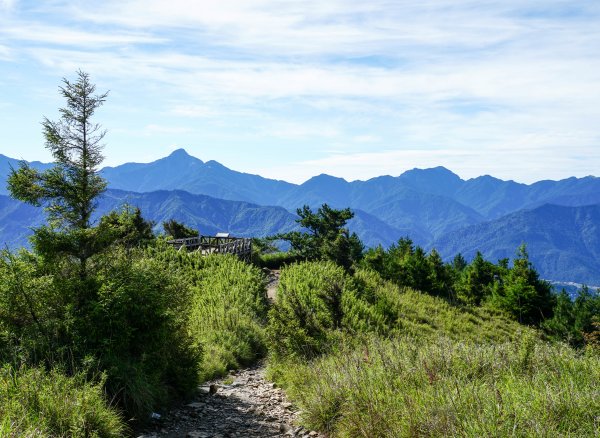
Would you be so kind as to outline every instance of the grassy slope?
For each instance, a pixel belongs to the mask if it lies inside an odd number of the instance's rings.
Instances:
[[[121,415],[107,404],[101,383],[87,383],[83,375],[67,377],[57,371],[46,372],[36,368],[23,368],[17,371],[8,366],[0,368],[0,437],[42,437],[59,436],[107,438],[124,436],[126,431]]]
[[[303,422],[308,427],[329,432],[332,436],[355,437],[449,436],[593,436],[600,432],[598,421],[593,414],[600,411],[600,362],[597,356],[582,356],[562,345],[551,345],[539,339],[538,333],[487,309],[463,309],[451,306],[442,300],[411,290],[403,290],[383,282],[372,273],[360,272],[355,276],[363,280],[363,287],[374,288],[376,301],[393,310],[386,333],[343,335],[329,353],[312,360],[272,358],[269,374],[287,390],[292,399],[301,409]],[[280,301],[288,291],[280,289]]]

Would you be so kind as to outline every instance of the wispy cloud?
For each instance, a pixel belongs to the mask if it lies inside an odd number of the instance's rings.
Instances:
[[[35,77],[34,69],[40,67],[46,76],[68,76],[81,67],[108,85],[121,107],[135,106],[153,119],[130,124],[128,118],[115,115],[115,133],[137,130],[172,135],[174,141],[201,142],[206,138],[221,139],[234,156],[244,157],[244,150],[281,147],[283,168],[336,172],[340,175],[373,176],[390,168],[444,164],[458,166],[469,176],[468,166],[527,180],[531,175],[560,174],[560,161],[566,171],[579,172],[582,164],[573,157],[589,156],[596,166],[600,111],[600,3],[559,0],[429,0],[413,2],[389,0],[355,1],[224,0],[217,2],[143,0],[65,1],[31,3],[0,0],[0,9],[11,10],[10,17],[0,19],[0,62],[28,65],[28,77]],[[534,155],[540,156],[539,172],[528,172],[522,163],[532,163]],[[325,150],[343,150],[346,154],[328,156]],[[299,156],[309,150],[314,160]],[[181,129],[187,123],[195,124],[192,130]],[[156,122],[155,113],[169,119]],[[242,143],[254,141],[254,148]]]
[[[8,47],[0,44],[0,60],[8,60],[10,59],[11,51]]]
[[[4,26],[0,32],[9,40],[38,42],[47,45],[62,45],[76,47],[83,47],[88,49],[106,47],[122,46],[140,44],[160,44],[165,43],[168,39],[142,33],[126,32],[113,33],[93,32],[82,30],[78,30],[62,26],[44,25],[33,23],[25,23],[21,22],[17,25],[10,26]]]
[[[17,3],[17,0],[0,0],[0,11],[9,11],[13,9]]]

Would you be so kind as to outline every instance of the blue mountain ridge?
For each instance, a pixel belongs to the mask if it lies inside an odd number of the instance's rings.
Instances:
[[[600,265],[598,251],[591,252],[580,270],[573,268],[581,257],[569,246],[564,245],[557,230],[542,236],[543,245],[536,243],[539,236],[531,232],[552,220],[550,216],[522,215],[519,226],[506,227],[504,220],[514,214],[534,211],[548,204],[572,208],[600,204],[600,177],[570,178],[558,181],[541,181],[530,185],[501,180],[488,175],[465,180],[443,167],[409,170],[397,176],[386,175],[363,181],[350,181],[325,174],[318,175],[301,184],[295,184],[231,170],[215,161],[206,162],[191,156],[182,148],[168,156],[150,163],[130,163],[102,169],[101,174],[107,179],[110,189],[100,204],[99,213],[103,213],[127,201],[140,207],[149,219],[159,222],[173,217],[205,232],[228,231],[242,235],[263,235],[294,229],[295,209],[305,204],[315,208],[326,202],[336,208],[351,207],[355,212],[355,217],[349,224],[352,231],[356,231],[368,246],[380,244],[386,246],[408,235],[416,243],[429,248],[439,245],[444,254],[463,252],[468,256],[477,247],[490,257],[513,256],[517,246],[523,241],[533,246],[530,252],[541,251],[535,261],[545,268],[539,270],[548,278],[563,281],[586,281],[591,278],[600,278],[592,264]],[[20,227],[43,222],[43,216],[4,200],[0,207],[0,236],[15,236],[4,240],[22,242],[26,232],[13,230],[19,223],[14,219],[27,212],[31,220],[24,219]],[[563,221],[565,235],[577,240],[583,223],[576,221]],[[19,161],[0,155],[0,178],[5,179],[11,166],[16,167]],[[49,164],[31,163],[34,167],[45,169]],[[236,201],[231,204],[222,204],[216,201]]]
[[[431,243],[447,261],[459,252],[468,259],[472,259],[478,250],[487,258],[494,261],[504,258],[513,258],[519,245],[526,243],[532,262],[543,278],[561,282],[576,282],[600,286],[600,204],[595,205],[574,207],[546,204],[536,208],[518,211],[495,220],[462,228],[449,233]]]

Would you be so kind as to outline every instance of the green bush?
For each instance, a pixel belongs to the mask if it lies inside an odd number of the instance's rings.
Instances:
[[[290,266],[282,271],[276,301],[269,312],[268,336],[272,354],[279,357],[291,356],[298,357],[302,356],[311,357],[327,350],[335,330],[341,326],[342,320],[342,295],[345,290],[352,287],[351,280],[342,268],[331,262],[307,262]]]
[[[0,436],[13,437],[122,437],[126,431],[121,415],[107,404],[102,387],[102,379],[94,384],[87,382],[83,374],[67,377],[55,370],[47,372],[35,368],[31,369],[23,368],[15,370],[9,366],[4,366],[0,371]]]
[[[461,308],[450,304],[445,300],[398,286],[383,280],[377,272],[367,269],[359,269],[352,276],[331,262],[307,262],[286,267],[282,272],[276,301],[269,313],[268,335],[271,352],[275,358],[283,358],[287,356],[311,358],[329,350],[341,334],[348,333],[356,337],[372,332],[388,336],[402,334],[427,337],[443,333],[455,339],[471,339],[481,341],[504,341],[514,338],[527,329],[508,318],[500,311],[484,308]]]
[[[128,412],[141,416],[174,397],[188,396],[197,385],[197,365],[201,352],[187,330],[189,304],[186,292],[180,289],[177,276],[166,271],[159,261],[139,255],[132,257],[129,252],[114,250],[109,257],[98,264],[96,274],[98,285],[97,299],[91,308],[87,319],[81,322],[82,339],[77,344],[84,344],[88,354],[92,349],[100,368],[108,373],[107,387],[110,393],[116,395]]]
[[[259,269],[243,262],[233,256],[214,255],[200,258],[194,254],[188,254],[188,258],[197,258],[194,263],[199,267],[191,291],[191,315],[189,323],[189,330],[194,339],[201,344],[204,352],[200,365],[200,375],[203,380],[224,374],[229,370],[251,363],[266,353],[264,334],[264,326],[266,321],[267,303],[264,279]]]
[[[81,278],[78,264],[66,258],[56,258],[49,262],[40,257],[24,252],[18,258],[6,252],[0,259],[0,332],[4,347],[0,346],[3,362],[64,367],[69,374],[76,374],[82,369],[94,369],[106,373],[106,387],[110,396],[120,404],[129,416],[144,420],[148,412],[174,396],[185,396],[195,388],[197,381],[198,350],[187,333],[187,293],[179,290],[178,277],[163,268],[160,262],[144,256],[140,251],[129,251],[115,247],[109,253],[97,255],[88,260],[86,277]]]
[[[147,257],[151,258],[177,277],[181,294],[185,296],[186,308],[189,313],[188,332],[196,344],[202,347],[203,353],[199,361],[199,373],[201,381],[225,374],[229,370],[248,364],[265,355],[266,351],[264,329],[266,321],[267,301],[264,276],[258,268],[247,264],[230,255],[218,255],[204,256],[197,252],[176,251],[170,246],[161,243],[146,250]]]
[[[260,267],[271,269],[280,269],[286,265],[292,264],[301,260],[299,256],[290,252],[273,252],[275,253],[260,254],[256,254],[255,259],[255,263]]]

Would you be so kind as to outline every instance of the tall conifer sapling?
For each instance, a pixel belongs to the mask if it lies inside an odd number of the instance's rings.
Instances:
[[[8,187],[13,197],[36,206],[44,206],[48,213],[49,227],[42,227],[35,230],[33,241],[34,247],[41,253],[46,255],[67,254],[75,257],[80,261],[82,275],[85,275],[86,260],[97,251],[98,246],[91,225],[91,216],[96,206],[96,199],[106,188],[106,183],[98,174],[98,168],[103,160],[102,151],[103,147],[102,140],[107,132],[98,124],[93,122],[92,117],[97,109],[104,103],[108,93],[94,94],[96,87],[91,82],[88,74],[79,69],[75,83],[63,78],[63,85],[59,87],[61,95],[66,99],[66,106],[60,109],[61,118],[57,121],[52,121],[45,117],[42,123],[46,146],[50,150],[55,161],[55,167],[40,173],[23,162],[18,170],[12,169],[8,181]]]

